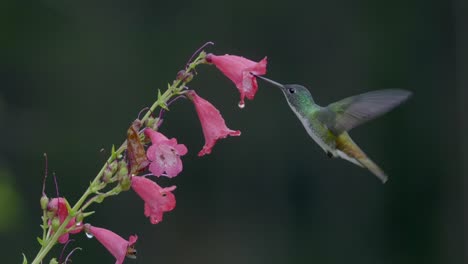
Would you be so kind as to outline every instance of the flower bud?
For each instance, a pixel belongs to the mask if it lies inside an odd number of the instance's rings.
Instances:
[[[42,211],[43,210],[47,210],[48,205],[49,201],[48,197],[47,197],[44,193],[40,199],[40,203]]]
[[[119,165],[117,161],[115,160],[114,160],[107,166],[103,173],[102,180],[102,181],[107,182],[114,176],[117,171]]]
[[[60,224],[61,224],[59,219],[58,217],[54,217],[52,220],[52,230],[56,231],[60,226]]]
[[[50,264],[59,264],[59,262],[55,259],[57,258],[52,258],[49,263]]]
[[[119,168],[117,174],[118,179],[128,178],[129,170],[128,172],[127,164],[126,162],[122,160],[123,161],[119,162]]]
[[[178,72],[177,75],[176,79],[181,81],[185,83],[186,83],[190,82],[193,78],[193,74],[184,70],[182,70]]]
[[[95,200],[93,201],[97,203],[102,203],[104,201],[105,197],[105,195],[97,195]]]
[[[117,170],[119,165],[117,161],[115,160],[108,165],[109,170],[113,172],[114,174]]]
[[[121,179],[120,184],[119,184],[123,191],[126,191],[130,189],[131,185],[131,177],[125,177]]]

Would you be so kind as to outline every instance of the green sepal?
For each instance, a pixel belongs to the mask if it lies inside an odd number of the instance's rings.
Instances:
[[[159,106],[167,111],[169,111],[169,109],[167,105],[165,104],[167,103],[161,102],[159,105]]]
[[[161,91],[162,90],[158,89],[158,96],[157,96],[159,100],[162,96]]]
[[[43,240],[39,237],[37,237],[37,240],[40,245],[43,246]]]
[[[28,262],[26,257],[24,253],[22,253],[23,257],[23,261],[22,264],[27,264]]]
[[[115,145],[112,145],[111,153],[111,157],[112,161],[117,159],[117,153],[115,149]]]
[[[83,218],[85,218],[95,213],[95,211],[89,211],[91,212],[87,212],[83,213]]]
[[[49,263],[50,264],[59,264],[59,262],[55,259],[57,258],[52,258]]]
[[[198,58],[199,56],[199,59],[205,58],[206,56],[206,52],[204,51],[202,51],[200,52]]]

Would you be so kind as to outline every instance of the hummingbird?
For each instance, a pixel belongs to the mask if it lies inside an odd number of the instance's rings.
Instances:
[[[290,107],[301,122],[307,132],[312,138],[325,152],[329,158],[335,158],[339,157],[369,170],[384,183],[388,180],[388,177],[381,168],[370,159],[349,136],[348,131],[357,126],[363,123],[373,119],[389,111],[403,102],[411,96],[411,92],[405,90],[395,89],[389,89],[373,91],[349,97],[330,104],[324,107],[316,104],[310,92],[306,87],[296,84],[282,84],[261,76],[255,75],[257,77],[279,88],[283,93]]]

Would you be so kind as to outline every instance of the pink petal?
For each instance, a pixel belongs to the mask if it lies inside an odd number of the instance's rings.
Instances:
[[[165,168],[156,162],[152,162],[149,167],[149,171],[155,176],[161,176],[164,172]]]
[[[148,128],[145,130],[145,134],[152,139],[152,145],[148,148],[147,153],[148,160],[151,161],[149,169],[152,174],[156,176],[162,176],[165,171],[168,177],[174,177],[178,175],[182,170],[182,162],[180,156],[185,155],[188,151],[185,145],[181,144],[177,144],[177,140],[173,138],[169,140],[162,134],[158,132],[152,130]]]
[[[181,159],[177,159],[175,162],[175,164],[171,166],[167,166],[165,170],[168,177],[171,178],[176,176],[183,170],[183,166],[181,161],[179,160]]]
[[[156,158],[156,153],[158,150],[157,151],[157,146],[153,145],[152,145],[148,148],[147,153],[147,157],[149,161],[154,161]]]
[[[244,96],[251,100],[253,99],[258,89],[256,78],[251,73],[258,75],[262,75],[266,74],[267,57],[264,58],[259,62],[252,61],[240,56],[231,55],[225,54],[227,55],[217,56],[212,54],[208,54],[206,58],[208,62],[212,63],[224,74],[232,81],[234,82],[240,93],[240,103],[243,104],[244,102]]]
[[[58,240],[59,243],[61,244],[65,244],[69,239],[69,233],[64,233],[66,234],[61,235]]]
[[[144,212],[145,216],[149,217],[152,224],[156,224],[162,221],[163,213],[173,210],[175,208],[176,202],[174,194],[170,192],[175,189],[175,186],[164,188],[161,187],[154,182],[150,180],[143,177],[135,176],[132,179],[132,187],[135,192],[142,198],[145,203],[144,208]]]
[[[227,127],[224,120],[221,115],[219,111],[210,103],[206,100],[197,95],[195,91],[190,91],[186,94],[188,94],[194,104],[199,118],[201,123],[203,132],[205,139],[205,144],[202,150],[198,154],[198,156],[202,156],[210,153],[215,144],[218,139],[226,138],[228,136],[238,136],[242,133],[238,130],[232,130]]]
[[[188,152],[188,150],[186,146],[182,144],[177,144],[179,145],[174,146],[174,148],[177,152],[178,155],[182,156],[187,154]]]
[[[116,264],[122,264],[127,254],[128,247],[133,245],[136,241],[137,237],[133,236],[130,237],[131,243],[118,235],[107,229],[90,226],[88,231],[110,252],[116,259]]]
[[[144,132],[147,137],[149,137],[153,144],[157,144],[162,141],[167,140],[168,140],[163,134],[153,130],[149,128],[146,128]]]
[[[61,197],[57,198],[54,198],[50,200],[47,206],[47,210],[54,213],[54,217],[58,217],[60,224],[63,223],[68,216],[69,215],[68,208],[68,203],[66,199]],[[63,244],[67,242],[69,238],[69,233],[75,234],[81,232],[82,228],[78,228],[76,229],[71,231],[60,236],[58,240],[59,243]],[[67,225],[67,229],[73,227],[76,223],[75,217],[74,219],[73,217]]]

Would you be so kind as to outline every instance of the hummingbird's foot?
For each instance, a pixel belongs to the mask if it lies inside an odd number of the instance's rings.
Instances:
[[[326,153],[329,158],[333,158],[334,157],[333,153],[332,153],[329,151],[326,152]]]

